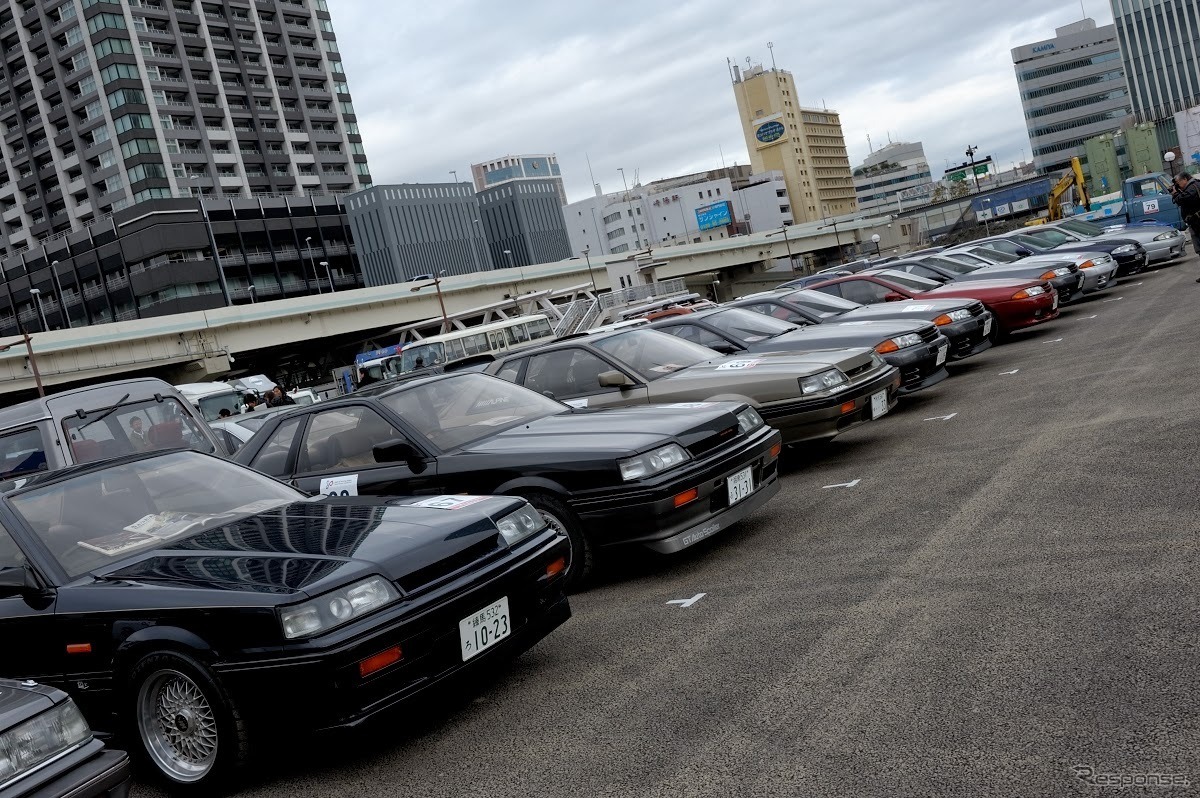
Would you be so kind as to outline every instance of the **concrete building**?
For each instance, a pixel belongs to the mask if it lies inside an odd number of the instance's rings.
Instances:
[[[539,155],[507,155],[488,161],[471,165],[472,179],[477,193],[481,193],[490,188],[521,180],[534,180],[549,181],[555,185],[562,206],[567,204],[567,198],[556,155],[551,154]]]
[[[1151,123],[1128,124],[1120,130],[1089,139],[1085,144],[1088,163],[1088,186],[1092,196],[1100,196],[1120,191],[1123,180],[1136,174],[1160,171],[1163,167],[1156,126]]]
[[[1091,137],[1117,130],[1132,108],[1114,25],[1097,26],[1094,20],[1086,18],[1055,30],[1054,38],[1016,47],[1011,51],[1035,168],[1042,172],[1058,173],[1067,168],[1073,156],[1086,157],[1084,142]]]
[[[146,0],[120,4],[75,0],[60,3],[0,0],[0,40],[5,56],[0,75],[0,125],[3,129],[0,174],[0,256],[11,254],[145,200],[184,196],[247,197],[258,194],[318,194],[350,192],[371,182],[330,17],[323,0],[168,0]]]
[[[1174,115],[1200,103],[1200,0],[1112,0],[1112,8],[1123,67],[1130,93],[1133,113],[1138,122],[1163,122],[1168,124],[1160,129],[1160,143],[1173,147]]]
[[[805,108],[799,103],[792,73],[774,68],[765,72],[760,64],[743,71],[735,65],[730,65],[733,88],[754,174],[776,171],[783,173],[795,222],[800,223],[853,213],[856,209],[855,192],[839,116],[836,111],[820,108]]]
[[[930,166],[925,156],[921,142],[895,142],[873,151],[853,173],[857,206],[860,211],[885,213],[901,209],[904,196],[914,196],[931,192],[932,179]]]
[[[3,259],[0,287],[0,338],[26,331],[60,329],[174,314],[363,287],[346,214],[339,198],[328,196],[267,198],[190,198],[151,200],[114,212],[111,216],[84,229],[69,232],[31,250]]]
[[[561,179],[520,178],[504,181],[484,189],[477,194],[481,219],[490,254],[490,259],[495,268],[508,268],[562,260],[572,256],[561,199]]]
[[[487,270],[493,267],[484,232],[479,203],[470,183],[376,185],[344,199],[365,281],[368,287],[408,281],[427,274],[459,275]]]

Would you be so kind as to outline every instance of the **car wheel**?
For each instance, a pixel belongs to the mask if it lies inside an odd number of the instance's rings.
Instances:
[[[175,652],[159,652],[145,657],[133,668],[128,681],[132,706],[128,714],[131,736],[138,740],[141,755],[156,775],[176,790],[193,791],[198,794],[211,794],[247,756],[248,746],[244,723],[230,699],[204,667],[191,657]]]
[[[551,528],[567,537],[570,545],[570,560],[567,573],[568,588],[577,588],[585,584],[592,575],[595,565],[595,552],[592,542],[582,529],[582,525],[575,513],[558,499],[550,495],[542,493],[530,493],[523,496],[542,516]]]

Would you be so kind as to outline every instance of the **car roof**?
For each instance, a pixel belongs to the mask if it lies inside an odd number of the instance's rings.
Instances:
[[[175,387],[157,378],[135,378],[126,380],[111,381],[57,392],[0,409],[0,430],[52,418],[51,403],[57,404],[63,400],[71,397],[94,393],[102,397],[99,401],[100,406],[105,406],[105,400],[111,397],[107,404],[113,404],[126,393],[133,393],[132,388],[143,386],[148,389],[147,393],[179,393]]]

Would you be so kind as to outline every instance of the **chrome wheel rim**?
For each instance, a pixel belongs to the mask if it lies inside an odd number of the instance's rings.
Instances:
[[[539,509],[540,514],[551,529],[567,538],[570,544],[569,549],[570,554],[567,565],[567,571],[569,571],[573,563],[575,551],[574,550],[574,542],[569,534],[565,525],[557,516],[545,510]]]
[[[147,752],[158,768],[175,781],[189,783],[199,781],[214,768],[218,749],[218,733],[215,713],[209,701],[194,680],[177,670],[167,669],[153,674],[142,683],[138,699],[138,728]]]

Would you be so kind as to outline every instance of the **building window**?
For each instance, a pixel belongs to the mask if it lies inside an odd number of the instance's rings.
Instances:
[[[88,19],[88,28],[91,33],[96,33],[106,28],[117,29],[126,29],[126,25],[123,16],[117,14],[107,13],[102,13]]]
[[[79,26],[73,26],[65,32],[65,38],[68,47],[76,44],[83,40],[83,36],[82,31]]]
[[[133,54],[133,50],[132,45],[128,39],[108,38],[102,40],[94,45],[95,53],[98,58],[102,58],[108,55],[116,53],[127,54]]]

